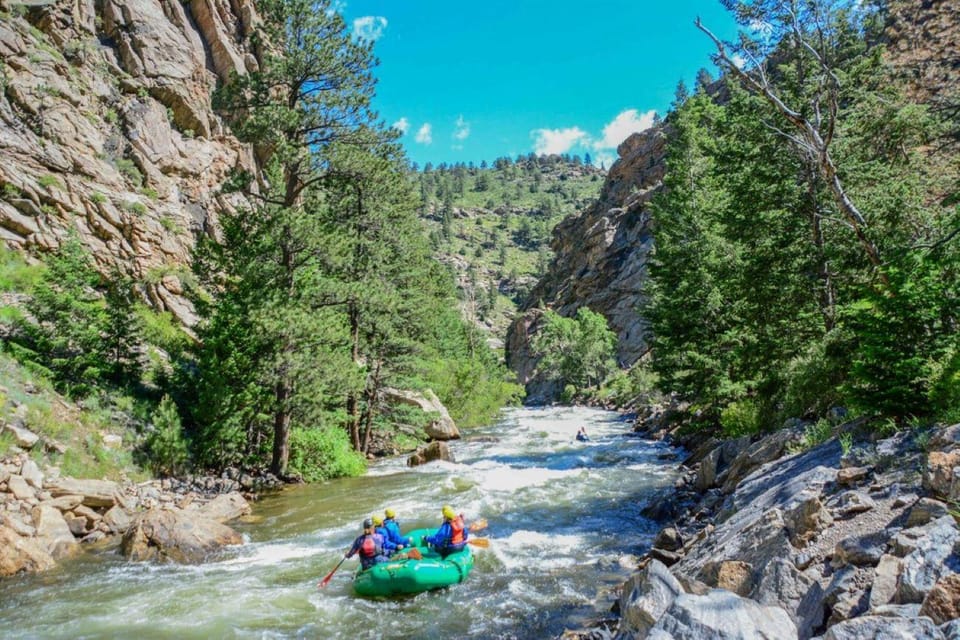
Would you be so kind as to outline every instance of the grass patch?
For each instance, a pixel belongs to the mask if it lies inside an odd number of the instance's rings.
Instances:
[[[36,285],[42,277],[43,269],[42,265],[34,265],[28,264],[21,253],[8,249],[0,244],[0,291],[5,292],[31,293]]]
[[[61,188],[61,184],[58,178],[50,174],[46,174],[39,177],[38,180],[38,184],[42,187],[48,189],[52,187]]]

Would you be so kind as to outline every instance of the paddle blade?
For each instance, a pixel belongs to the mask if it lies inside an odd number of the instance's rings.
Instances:
[[[339,562],[331,571],[329,574],[318,583],[318,588],[322,589],[322,588],[326,587],[329,583],[332,577],[340,567],[346,559],[344,556]]]
[[[471,524],[468,528],[470,532],[478,531],[484,529],[488,526],[487,519],[483,518]]]
[[[336,570],[336,569],[332,571],[324,578],[318,583],[318,588],[322,588],[326,587],[329,583]]]
[[[418,560],[422,560],[423,557],[421,553],[418,549],[414,547],[405,555],[409,559]]]
[[[490,543],[488,538],[469,538],[467,542],[471,545],[481,548],[489,548]]]

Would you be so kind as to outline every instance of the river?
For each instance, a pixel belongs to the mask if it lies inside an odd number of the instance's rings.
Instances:
[[[630,574],[638,553],[648,546],[655,528],[638,514],[640,506],[675,482],[674,465],[659,458],[668,446],[632,437],[629,423],[616,414],[590,408],[548,408],[507,409],[498,424],[468,432],[467,438],[450,444],[456,463],[435,463],[409,470],[403,457],[374,462],[366,476],[289,489],[255,503],[256,523],[237,525],[248,542],[201,566],[185,566],[125,563],[113,547],[82,555],[45,574],[17,577],[0,582],[0,638],[201,638],[274,639],[301,638],[526,639],[551,638],[591,620],[607,617],[615,588]],[[440,507],[448,502],[471,522],[485,517],[489,528],[473,535],[490,538],[489,549],[474,549],[477,563],[467,581],[447,589],[392,600],[360,598],[352,594],[351,579],[357,559],[347,560],[325,590],[316,589],[317,582],[334,567],[359,531],[362,519],[389,506],[395,509],[404,530],[440,525]],[[580,443],[573,437],[582,424],[592,441]]]

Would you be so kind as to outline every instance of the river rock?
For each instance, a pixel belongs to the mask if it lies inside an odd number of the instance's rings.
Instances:
[[[34,526],[37,531],[36,537],[38,542],[53,558],[58,560],[71,554],[78,549],[78,544],[68,524],[59,510],[46,505],[39,505],[31,511]]]
[[[863,640],[868,639],[887,640],[944,640],[944,636],[929,617],[912,620],[902,618],[878,616],[863,616],[842,622],[830,627],[824,636],[822,640]]]
[[[786,612],[778,607],[761,605],[753,601],[721,589],[712,589],[705,595],[682,594],[678,596],[652,629],[650,637],[666,637],[675,640],[781,640],[797,637],[797,628]]]
[[[76,479],[67,477],[60,477],[47,481],[47,488],[54,497],[66,495],[79,495],[83,497],[83,505],[94,508],[113,507],[117,502],[117,496],[119,492],[119,486],[116,482],[105,480]]]
[[[34,539],[23,537],[5,525],[0,524],[0,577],[10,576],[25,572],[29,573],[42,571],[52,568],[55,564],[54,558],[50,554],[40,547]]]
[[[870,593],[869,605],[871,610],[892,602],[896,594],[899,577],[902,571],[902,560],[892,555],[882,555],[876,567]]]
[[[209,502],[201,506],[198,510],[201,515],[221,523],[227,522],[249,514],[253,511],[250,505],[239,493],[221,494]]]
[[[924,525],[941,517],[949,515],[948,507],[941,501],[928,498],[923,498],[915,502],[909,511],[905,525],[906,528],[910,528]]]
[[[960,498],[960,477],[958,477],[957,470],[960,465],[960,448],[947,452],[933,451],[928,454],[927,464],[923,476],[923,487],[936,495],[950,499]]]
[[[930,591],[924,600],[919,615],[931,618],[936,624],[940,625],[954,619],[960,618],[960,574],[952,574],[939,580]]]
[[[941,577],[957,572],[960,568],[960,561],[955,550],[960,542],[960,533],[955,522],[951,516],[945,516],[923,527],[908,531],[917,531],[921,534],[916,538],[916,548],[908,553],[903,560],[903,568],[898,585],[896,598],[898,603],[908,603],[921,602]]]
[[[753,598],[762,605],[778,606],[784,609],[797,626],[799,640],[805,640],[811,637],[814,630],[822,624],[824,617],[824,592],[819,582],[801,572],[788,559],[778,558],[768,563],[759,581],[754,589]]]
[[[884,531],[857,536],[853,536],[843,539],[836,544],[832,561],[833,567],[841,567],[847,564],[862,566],[876,566],[879,562],[884,553],[888,537]]]
[[[453,455],[450,451],[449,447],[445,442],[435,441],[419,449],[407,459],[407,465],[413,467],[440,460],[450,462],[454,462],[455,460]]]
[[[865,479],[869,476],[869,469],[865,467],[848,467],[840,469],[837,473],[837,483],[841,485],[853,485]]]
[[[118,534],[124,533],[131,525],[134,517],[119,505],[115,505],[108,510],[103,515],[102,520],[109,529],[111,533]],[[85,522],[88,519],[84,518]]]
[[[212,553],[225,546],[241,544],[243,539],[232,528],[193,512],[187,512],[174,508],[155,508],[138,515],[124,535],[121,544],[121,553],[132,561],[155,560],[169,560],[184,564],[200,563]]]
[[[619,637],[644,638],[663,613],[667,610],[677,596],[683,593],[683,588],[665,565],[655,559],[649,561],[641,571],[636,573],[624,584],[619,601],[621,616],[619,631]]]
[[[428,414],[435,414],[434,418],[425,428],[427,436],[435,440],[447,440],[460,438],[460,434],[455,423],[449,414],[446,408],[432,391],[428,389],[421,393],[410,391],[389,388],[385,388],[381,392],[384,399],[388,402],[407,405],[416,407]]]
[[[22,465],[20,474],[26,482],[38,490],[42,490],[44,477],[37,464],[31,459],[27,459]]]
[[[41,504],[53,507],[62,512],[71,511],[75,509],[81,505],[83,499],[82,496],[70,495],[67,495],[43,501]]]
[[[659,531],[653,542],[653,547],[670,551],[678,551],[683,545],[682,538],[676,527],[665,527]]]

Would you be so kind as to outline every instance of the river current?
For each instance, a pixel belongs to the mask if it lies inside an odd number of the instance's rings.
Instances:
[[[206,565],[186,566],[126,563],[113,547],[82,555],[45,574],[0,580],[0,638],[136,638],[225,638],[270,640],[292,638],[547,639],[607,615],[614,600],[613,590],[633,571],[637,554],[647,547],[656,528],[638,514],[641,506],[675,482],[674,465],[661,459],[669,447],[632,437],[630,423],[614,413],[584,408],[550,408],[507,409],[497,424],[469,431],[464,439],[450,444],[456,463],[436,463],[409,469],[403,457],[374,462],[366,476],[288,489],[254,503],[255,523],[235,525],[248,543],[227,550]],[[403,529],[439,526],[441,505],[450,504],[470,522],[485,517],[489,527],[472,535],[490,538],[489,548],[474,548],[476,565],[466,582],[446,589],[391,600],[356,597],[350,585],[357,559],[347,560],[323,591],[315,585],[335,566],[359,532],[363,518],[392,506]],[[592,440],[581,444],[573,436],[584,425]]]

